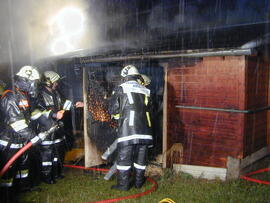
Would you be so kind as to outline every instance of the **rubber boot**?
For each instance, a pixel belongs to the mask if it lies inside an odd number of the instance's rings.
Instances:
[[[13,187],[9,187],[5,188],[6,187],[1,187],[0,190],[0,202],[3,203],[1,202],[6,203],[19,203],[18,196],[19,195],[15,193],[15,189]]]
[[[56,182],[54,178],[53,178],[51,174],[46,175],[42,174],[41,178],[42,177],[41,179],[43,180],[41,181],[47,184],[55,184]]]
[[[134,187],[138,189],[142,187],[145,182],[145,178],[144,176],[145,170],[137,169],[135,169],[135,178]]]
[[[130,175],[129,170],[127,171],[118,171],[117,182],[117,184],[112,186],[111,188],[114,189],[122,191],[128,191],[130,188],[129,177]]]

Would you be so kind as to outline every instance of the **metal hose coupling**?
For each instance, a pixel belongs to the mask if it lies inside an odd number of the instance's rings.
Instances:
[[[161,203],[176,203],[176,202],[169,198],[164,198],[166,199],[162,199],[161,201],[158,202]]]

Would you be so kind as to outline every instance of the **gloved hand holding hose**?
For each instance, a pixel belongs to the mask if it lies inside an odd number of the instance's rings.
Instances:
[[[47,136],[52,133],[57,129],[63,125],[60,121],[57,125],[55,125],[52,127],[47,131],[39,133],[39,134],[32,139],[31,140],[30,142],[23,147],[14,155],[11,158],[5,165],[1,170],[0,173],[0,177],[4,176],[3,175],[10,167],[14,162],[15,161],[26,151],[32,146],[38,144],[42,142],[46,137]]]

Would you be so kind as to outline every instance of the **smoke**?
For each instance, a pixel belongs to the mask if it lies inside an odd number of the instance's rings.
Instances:
[[[33,64],[37,61],[54,55],[51,50],[52,44],[58,37],[56,32],[52,33],[49,24],[50,17],[54,16],[62,9],[69,6],[73,6],[81,9],[85,17],[84,33],[80,38],[71,40],[74,50],[89,50],[84,55],[95,51],[100,48],[105,48],[105,50],[128,48],[141,48],[146,43],[152,40],[180,30],[230,25],[240,23],[245,23],[263,21],[269,18],[270,2],[266,0],[228,0],[224,1],[220,0],[195,0],[191,1],[185,0],[173,0],[169,1],[163,0],[156,1],[134,0],[127,1],[115,0],[32,0],[7,0],[0,3],[0,24],[1,28],[0,39],[0,64],[11,64],[18,65]]]
[[[74,48],[79,49],[84,49],[94,47],[99,40],[99,31],[92,16],[97,13],[90,11],[95,9],[86,0],[79,0],[75,1],[67,0],[24,0],[20,1],[14,0],[8,0],[6,1],[1,1],[0,12],[0,24],[1,28],[0,39],[0,64],[34,64],[37,60],[48,57],[53,55],[51,48],[53,41],[58,39],[57,33],[52,33],[49,23],[50,19],[58,12],[65,7],[76,7],[80,9],[85,16],[84,34],[76,44],[73,40]]]

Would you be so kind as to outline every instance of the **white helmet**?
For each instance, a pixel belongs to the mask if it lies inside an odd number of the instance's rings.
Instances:
[[[132,65],[128,65],[124,67],[121,71],[121,76],[124,77],[132,75],[140,75],[136,67]]]
[[[60,79],[59,73],[58,75],[56,72],[52,71],[46,71],[45,70],[44,75],[46,82],[46,84],[50,85],[54,83]]]
[[[39,80],[40,78],[39,72],[38,72],[36,67],[32,66],[23,66],[16,75],[22,77],[22,78],[26,78],[32,81],[35,80]]]

